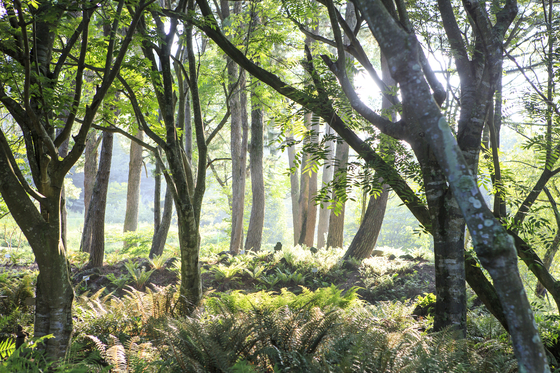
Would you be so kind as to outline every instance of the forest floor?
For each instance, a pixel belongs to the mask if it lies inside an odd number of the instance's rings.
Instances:
[[[303,287],[313,290],[323,287],[333,285],[344,291],[354,287],[359,287],[357,292],[363,300],[373,304],[380,301],[413,301],[419,296],[435,292],[435,272],[433,263],[421,257],[386,255],[379,253],[360,264],[333,265],[320,268],[309,266],[305,267],[288,255],[270,252],[257,255],[240,255],[235,257],[225,254],[201,259],[203,286],[204,293],[240,291],[247,293],[263,290],[279,294],[283,288],[295,294],[301,293]],[[103,288],[117,296],[125,295],[127,285],[140,290],[155,286],[178,285],[179,279],[178,258],[170,258],[161,263],[155,263],[143,258],[129,258],[116,263],[93,269],[82,270],[72,265],[73,280],[77,294],[87,292],[94,293]]]
[[[507,334],[498,322],[479,305],[472,291],[468,291],[468,339],[457,342],[448,332],[432,333],[435,274],[432,254],[428,251],[376,250],[375,255],[362,261],[342,261],[343,249],[315,250],[297,246],[279,250],[235,255],[208,249],[202,250],[200,259],[204,296],[202,304],[190,318],[183,318],[175,309],[180,277],[180,259],[167,256],[150,260],[139,256],[120,253],[103,266],[92,269],[86,267],[87,255],[70,254],[71,276],[76,295],[75,301],[73,355],[67,362],[68,366],[86,366],[88,372],[107,371],[111,365],[118,367],[124,361],[138,365],[136,371],[160,372],[162,366],[172,365],[176,371],[286,372],[413,371],[447,372],[452,371],[513,373],[518,371]],[[0,265],[0,317],[0,340],[15,340],[14,326],[21,325],[28,335],[32,335],[34,284],[39,269],[27,259],[16,259],[7,257]],[[544,311],[537,310],[538,321],[548,348],[556,346],[553,339],[558,328]],[[18,360],[2,361],[13,353],[0,346],[0,373],[4,364],[13,368]],[[109,351],[120,351],[117,360]],[[244,347],[247,341],[253,343],[251,350]]]

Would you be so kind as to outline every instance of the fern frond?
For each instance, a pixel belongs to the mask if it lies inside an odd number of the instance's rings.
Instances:
[[[96,349],[100,354],[103,359],[107,358],[106,357],[106,349],[107,345],[105,344],[95,336],[91,335],[85,335],[94,342]]]

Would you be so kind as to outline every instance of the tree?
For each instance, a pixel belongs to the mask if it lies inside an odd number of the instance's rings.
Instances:
[[[361,260],[370,257],[377,242],[383,222],[389,194],[389,185],[384,183],[382,179],[375,181],[382,186],[380,191],[370,196],[367,203],[367,207],[357,232],[344,255],[343,259],[349,259],[350,257]],[[387,87],[395,87],[395,81],[391,78],[386,59],[381,54],[382,80]],[[393,105],[386,97],[382,97],[382,111],[387,111],[395,122],[395,112],[390,110]],[[390,142],[386,137],[381,137],[380,141],[386,143]],[[390,154],[396,151],[389,148],[384,152]]]
[[[328,230],[331,210],[327,208],[329,205],[324,202],[320,205],[317,232],[317,248],[323,248],[326,244],[326,237]],[[328,140],[325,146],[325,160],[323,166],[321,188],[325,187],[332,181],[333,175],[333,151],[335,142],[332,140]],[[329,125],[325,124],[324,136],[328,137],[332,136],[333,132]]]
[[[99,165],[91,198],[89,205],[88,213],[84,221],[84,226],[81,243],[81,250],[90,253],[88,266],[93,268],[102,266],[104,257],[105,223],[105,216],[107,196],[109,181],[112,158],[113,144],[113,133],[106,131],[103,135]]]
[[[261,247],[265,212],[265,194],[263,168],[264,128],[263,114],[264,114],[257,92],[259,85],[255,83],[251,92],[251,130],[250,161],[252,197],[251,212],[245,245],[245,250],[259,251]]]
[[[148,258],[152,259],[156,256],[162,256],[168,233],[170,226],[173,213],[173,199],[170,188],[166,188],[166,191],[164,199],[163,213],[162,215],[160,202],[161,196],[161,168],[159,162],[156,162],[154,174],[155,174],[154,203],[154,232],[152,240],[152,244]]]
[[[541,341],[535,328],[532,313],[517,270],[517,260],[513,241],[487,207],[472,175],[476,168],[484,119],[489,100],[493,97],[497,73],[501,72],[503,38],[517,11],[516,1],[507,1],[504,6],[493,9],[496,15],[494,25],[484,9],[477,4],[464,2],[464,9],[477,26],[475,38],[487,48],[476,50],[475,61],[471,61],[457,26],[451,3],[441,0],[438,4],[457,64],[461,69],[462,96],[458,136],[457,141],[439,107],[446,95],[427,62],[408,20],[408,15],[404,7],[385,6],[379,1],[356,1],[360,12],[387,59],[393,77],[399,85],[402,97],[403,120],[395,124],[378,115],[361,102],[347,76],[344,52],[349,49],[342,41],[340,26],[353,35],[352,46],[360,63],[370,70],[370,65],[354,33],[331,1],[325,1],[334,37],[333,45],[337,48],[337,59],[334,63],[328,55],[323,58],[325,63],[338,79],[345,94],[353,108],[359,115],[388,135],[405,140],[410,143],[421,166],[429,213],[407,185],[403,178],[353,132],[333,110],[333,104],[317,73],[314,77],[316,93],[312,96],[286,83],[273,74],[254,65],[224,37],[215,25],[197,23],[228,55],[249,72],[287,97],[313,111],[325,119],[342,138],[391,185],[419,220],[428,223],[428,228],[433,235],[436,252],[436,275],[438,291],[436,327],[454,324],[462,335],[465,314],[463,237],[464,223],[468,225],[479,260],[492,277],[509,326],[517,359],[522,370],[540,372],[549,371]],[[198,0],[205,20],[212,19],[212,12],[206,1]],[[473,75],[479,67],[481,74]]]
[[[93,191],[98,164],[98,147],[101,141],[102,136],[97,137],[96,131],[92,130],[88,132],[84,154],[84,221],[86,220]],[[89,249],[89,244],[85,248],[82,244],[82,249]]]
[[[193,39],[193,25],[186,21],[182,35],[188,66],[184,66],[173,53],[173,41],[178,35],[178,21],[176,17],[170,18],[170,24],[163,23],[162,12],[173,12],[172,10],[154,6],[149,10],[150,17],[143,18],[138,27],[142,37],[141,45],[146,64],[124,71],[118,79],[124,87],[137,119],[143,131],[162,151],[143,142],[143,146],[154,153],[164,175],[169,190],[173,198],[179,228],[178,237],[181,260],[180,307],[187,314],[193,310],[202,298],[202,286],[199,259],[200,237],[200,217],[203,199],[206,188],[206,174],[209,144],[223,127],[230,113],[229,106],[223,119],[206,135],[199,92],[197,62]],[[180,133],[184,126],[178,119],[175,96],[174,76],[177,72],[172,69],[172,61],[176,62],[181,71],[188,78],[196,140],[197,164],[196,169],[188,159]],[[149,101],[154,94],[161,122],[144,114],[136,92],[147,95]],[[177,4],[177,11],[188,14],[194,12],[194,2],[184,0]],[[157,37],[152,35],[152,23],[157,31]],[[151,90],[143,90],[145,84],[151,84]],[[137,74],[138,67],[142,69],[144,75]],[[130,135],[131,140],[141,142]],[[180,113],[185,107],[179,107]],[[144,80],[143,75],[149,78]]]
[[[248,139],[247,111],[247,98],[245,90],[246,82],[245,72],[237,66],[235,62],[226,56],[227,66],[228,89],[231,93],[229,106],[231,111],[230,122],[231,135],[230,140],[231,160],[232,164],[231,193],[231,213],[232,218],[230,242],[230,251],[233,253],[239,253],[243,245],[243,224],[245,193],[246,160]],[[233,13],[231,15],[229,1],[225,0],[221,0],[218,12],[223,24],[229,24],[230,35],[235,39],[236,29],[235,24],[241,22],[234,18],[241,14],[241,2],[234,2]]]
[[[130,154],[129,169],[127,189],[127,197],[125,217],[123,228],[123,232],[136,231],[138,224],[138,219],[140,196],[140,189],[142,166],[142,146],[135,142],[131,142],[130,147]],[[139,130],[136,135],[139,140],[143,140],[143,131]]]
[[[326,247],[343,247],[344,235],[345,202],[346,193],[341,194],[343,198],[337,198],[336,191],[345,191],[347,173],[347,169],[349,153],[349,145],[343,140],[338,140],[335,153],[336,167],[334,178],[335,189],[333,192],[333,200],[339,200],[337,203],[337,208],[333,209],[329,221],[329,226]],[[352,29],[357,25],[356,14],[353,3],[348,1],[346,6],[345,17],[348,26]],[[346,43],[350,40],[350,36],[345,33],[344,38]],[[349,79],[353,81],[353,73],[349,72]],[[345,57],[352,61],[352,56],[348,55]]]
[[[23,5],[20,1],[2,2],[2,7],[7,11],[0,16],[1,29],[0,48],[2,59],[0,101],[17,123],[25,142],[27,163],[31,171],[33,187],[23,175],[15,160],[4,133],[0,131],[0,191],[12,215],[30,244],[39,268],[37,283],[34,333],[36,337],[52,334],[54,338],[46,340],[44,347],[50,357],[63,357],[67,351],[72,331],[72,306],[73,294],[64,246],[61,237],[61,193],[65,176],[84,151],[87,134],[104,99],[123,62],[141,14],[149,4],[142,0],[125,10],[123,0],[109,10],[114,15],[110,36],[104,39],[106,55],[99,58],[98,72],[100,79],[95,91],[88,97],[84,92],[84,71],[86,67],[86,56],[90,50],[90,19],[103,16],[98,13],[98,6],[83,3],[57,4],[41,1]],[[74,144],[65,157],[60,156],[57,148],[73,134]],[[129,27],[124,35],[117,34],[123,18]],[[66,121],[59,120],[55,114],[66,109]],[[80,116],[80,126],[74,131],[74,124]],[[61,127],[62,131],[55,137],[55,127]]]

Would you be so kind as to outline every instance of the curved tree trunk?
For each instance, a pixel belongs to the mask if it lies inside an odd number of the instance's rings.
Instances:
[[[140,196],[140,190],[142,166],[142,146],[131,140],[128,180],[127,189],[127,196],[125,218],[123,228],[123,232],[136,231],[138,226],[138,220]],[[139,130],[135,137],[143,141],[143,131]]]
[[[344,256],[343,259],[346,260],[352,257],[359,260],[362,260],[371,256],[376,244],[382,225],[387,203],[389,192],[388,185],[383,185],[381,194],[377,196],[370,196],[366,212],[358,230]]]
[[[245,245],[245,250],[259,251],[261,247],[264,222],[265,206],[265,197],[263,167],[263,149],[264,135],[263,112],[259,97],[255,93],[254,88],[251,94],[251,103],[252,107],[251,116],[251,135],[250,158],[252,198],[252,203],[251,212]],[[258,87],[257,83],[254,87]]]
[[[157,226],[157,229],[154,229],[154,233],[152,241],[152,244],[149,255],[150,260],[156,256],[161,256],[164,250],[173,214],[173,200],[171,192],[169,188],[168,188],[165,195],[163,215],[161,220]]]
[[[369,200],[368,205],[358,230],[349,247],[344,256],[345,260],[351,257],[362,260],[370,256],[374,249],[381,230],[386,209],[389,192],[389,186],[383,183],[381,193],[378,197],[371,196]],[[382,53],[381,55],[382,81],[389,87],[396,87],[396,82],[392,79],[386,59]],[[382,99],[382,112],[391,112],[392,121],[396,121],[396,114],[394,110],[390,110],[393,105],[383,94]],[[383,136],[380,141],[386,141]]]

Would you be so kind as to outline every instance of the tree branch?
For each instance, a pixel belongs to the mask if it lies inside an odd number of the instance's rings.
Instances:
[[[83,81],[83,73],[85,66],[85,59],[87,52],[88,40],[89,32],[88,28],[90,19],[90,14],[84,11],[83,19],[80,25],[84,28],[82,38],[82,42],[76,75],[76,80],[74,92],[74,98],[64,127],[60,134],[57,137],[54,142],[55,147],[57,148],[68,139],[71,133],[73,125],[81,98]]]

